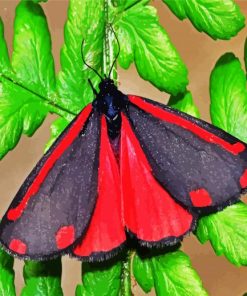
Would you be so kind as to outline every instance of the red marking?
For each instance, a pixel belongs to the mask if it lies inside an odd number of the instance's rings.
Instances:
[[[235,150],[236,154],[238,154],[244,151],[245,149],[245,145],[242,143],[238,142],[232,145],[234,148],[234,152]]]
[[[9,249],[19,254],[24,255],[26,253],[27,247],[25,243],[18,239],[12,239],[12,240],[9,245]]]
[[[95,252],[105,252],[110,251],[123,243],[126,239],[122,216],[121,203],[121,198],[119,182],[119,172],[117,163],[107,135],[107,127],[105,117],[102,117],[101,139],[100,148],[100,157],[98,181],[98,197],[95,209],[89,227],[83,240],[74,250],[74,254],[78,256],[89,256]]]
[[[57,160],[58,160],[65,151],[72,143],[75,139],[81,130],[90,113],[92,109],[92,105],[90,104],[83,109],[83,111],[79,115],[77,119],[73,124],[68,132],[61,141],[51,154],[49,158],[46,161],[31,185],[28,189],[25,195],[17,207],[9,210],[7,214],[7,218],[14,221],[19,218],[22,214],[27,205],[30,198],[37,193],[41,185],[52,168]]]
[[[190,194],[191,199],[192,203],[195,207],[203,207],[210,206],[212,203],[212,199],[207,190],[203,189],[198,189],[194,191],[191,191]]]
[[[242,188],[243,188],[247,187],[247,168],[242,175],[240,179],[240,184]]]
[[[177,203],[175,201],[161,185],[157,182],[152,174],[152,170],[138,140],[135,135],[130,126],[128,119],[122,114],[121,146],[120,153],[120,172],[124,211],[124,217],[125,223],[128,229],[137,235],[138,238],[147,241],[158,241],[165,238],[171,237],[178,237],[185,234],[191,227],[193,218],[191,214]]]
[[[162,120],[166,121],[170,123],[175,124],[184,128],[192,132],[201,138],[210,143],[219,145],[226,150],[232,154],[236,155],[245,150],[245,145],[239,142],[232,144],[229,143],[217,136],[211,133],[186,119],[183,118],[168,111],[166,111],[145,101],[141,97],[133,96],[129,95],[129,100],[134,104],[143,110]]]
[[[56,244],[58,249],[64,249],[71,245],[75,240],[75,230],[73,225],[69,225],[71,226],[64,226],[59,229],[56,234]]]

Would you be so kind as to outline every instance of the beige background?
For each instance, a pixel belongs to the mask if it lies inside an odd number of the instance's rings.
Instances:
[[[217,59],[225,52],[231,51],[243,61],[243,55],[244,41],[247,34],[246,28],[230,41],[214,41],[205,34],[197,32],[188,20],[181,22],[158,0],[154,0],[153,4],[158,10],[160,18],[172,41],[180,53],[189,70],[190,83],[189,87],[200,110],[203,119],[209,120],[209,100],[208,83],[210,73]],[[184,240],[183,249],[190,256],[193,265],[201,277],[205,287],[211,296],[241,296],[247,289],[247,271],[244,267],[238,268],[233,266],[223,257],[218,257],[214,254],[210,245],[200,245],[192,235]],[[1,194],[0,217],[4,214],[6,208],[24,179],[43,153],[43,148],[49,137],[49,125],[56,116],[50,116],[32,138],[23,137],[15,150],[7,155],[0,163],[0,182]],[[53,40],[53,52],[55,57],[57,71],[59,68],[59,53],[63,40],[63,26],[66,19],[66,12],[69,1],[49,0],[48,3],[42,4],[47,16]],[[126,71],[119,70],[121,89],[127,93],[137,94],[166,102],[167,96],[139,78],[134,67]],[[63,260],[63,287],[66,296],[74,295],[75,285],[80,282],[80,262],[66,257]],[[6,0],[0,0],[0,14],[4,21],[7,41],[11,50],[12,30],[14,11],[17,1]],[[22,262],[17,260],[15,265],[18,296],[23,285],[22,274]],[[247,9],[246,0],[237,1],[243,12],[247,17]],[[145,295],[135,287],[134,295]]]

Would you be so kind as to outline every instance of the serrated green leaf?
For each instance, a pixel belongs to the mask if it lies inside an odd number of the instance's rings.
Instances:
[[[191,265],[190,259],[186,254],[181,251],[172,251],[174,252],[169,252],[162,255],[144,258],[136,256],[133,263],[134,273],[136,279],[145,292],[149,292],[154,285],[155,291],[157,296],[195,296],[199,295],[202,296],[206,296],[207,294],[198,275]]]
[[[39,98],[25,90],[14,84],[4,79],[0,85],[0,158],[2,158],[7,152],[15,147],[19,140],[22,134],[27,134],[25,135],[31,136],[42,123],[45,118],[48,111],[46,105]]]
[[[62,296],[63,294],[61,286],[61,275],[62,271],[61,258],[49,261],[41,262],[37,262],[31,261],[25,262],[24,271],[24,277],[26,286],[22,289],[21,296]]]
[[[9,79],[4,76],[0,77],[1,81],[0,90],[0,158],[2,158],[7,152],[15,147],[19,140],[22,134],[31,136],[42,123],[48,112],[47,98],[51,96],[55,89],[55,80],[54,63],[51,52],[51,41],[46,19],[42,9],[39,5],[29,1],[23,1],[17,6],[14,27],[14,37],[12,63],[12,67],[15,72],[8,75]],[[27,87],[31,92],[26,89]]]
[[[160,24],[158,18],[155,8],[146,4],[150,1],[137,1],[136,4],[123,11],[119,12],[119,15],[115,24],[115,29],[119,38],[121,51],[120,50],[119,62],[120,66],[127,69],[132,62],[135,62],[136,67],[139,74],[143,79],[147,80],[161,90],[176,95],[177,93],[185,91],[185,88],[188,83],[186,67],[169,39],[168,35]]]
[[[163,1],[179,19],[184,20],[182,19],[188,18],[197,30],[201,32],[202,31],[206,33],[210,36],[215,39],[229,39],[237,34],[245,25],[245,17],[241,12],[239,6],[232,0],[188,0],[184,1],[178,0],[163,0]]]
[[[223,129],[229,133],[247,143],[247,101],[246,78],[245,74],[241,67],[240,61],[231,53],[226,53],[218,60],[210,76],[210,94],[211,100],[210,111],[213,124]]]
[[[241,202],[236,203],[236,204],[229,206],[222,211],[203,217],[199,221],[198,226],[196,230],[196,235],[201,243],[204,243],[209,240],[215,252],[218,256],[223,255],[232,263],[238,266],[243,265],[247,265],[247,206]]]
[[[204,288],[203,289],[202,283],[196,271],[192,268],[191,263],[189,258],[186,254],[181,251],[174,252],[170,252],[164,255],[155,257],[151,259],[152,263],[153,271],[153,275],[156,294],[158,296],[182,296],[199,296],[197,295],[203,296],[208,295]]]
[[[198,109],[194,103],[191,92],[187,91],[184,93],[179,94],[176,96],[171,96],[167,105],[173,108],[186,113],[190,115],[195,117],[200,118],[200,114]]]
[[[12,57],[12,66],[17,76],[25,85],[27,87],[45,97],[49,97],[51,93],[55,90],[55,73],[54,62],[51,51],[51,40],[46,18],[42,9],[41,6],[30,1],[23,1],[16,7],[16,15],[14,25],[14,40],[13,45],[14,49]]]
[[[10,69],[10,64],[8,52],[7,45],[4,36],[4,27],[1,17],[0,20],[0,74],[3,73],[8,72]]]
[[[99,296],[97,295],[106,296],[117,296],[119,295],[121,280],[121,269],[122,265],[120,261],[113,263],[109,262],[104,263],[104,265],[98,264],[84,263],[82,266],[82,275],[83,273],[82,280],[83,284],[77,286],[76,291],[76,296]]]
[[[133,273],[135,278],[139,285],[143,290],[146,293],[150,292],[151,290],[154,286],[153,273],[152,269],[151,260],[149,259],[142,259],[137,255],[139,254],[135,254],[133,261]]]
[[[14,281],[14,276],[15,274],[13,269],[14,259],[3,250],[0,247],[0,296],[14,296],[16,295]]]
[[[47,152],[47,151],[55,141],[57,138],[67,126],[69,123],[70,122],[66,119],[61,117],[57,119],[52,123],[50,128],[51,132],[51,136],[45,148],[45,152]]]
[[[91,79],[95,87],[99,84],[99,77],[82,62],[81,48],[82,40],[85,39],[83,50],[84,56],[88,64],[99,72],[102,72],[103,56],[103,47],[105,20],[104,19],[104,0],[71,0],[69,6],[68,15],[68,19],[65,26],[65,41],[61,53],[61,65],[62,69],[58,76],[57,89],[61,98],[59,103],[69,109],[77,113],[87,104],[93,99],[93,92],[88,82],[88,78]]]

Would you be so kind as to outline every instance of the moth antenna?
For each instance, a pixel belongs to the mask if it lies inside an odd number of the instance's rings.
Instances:
[[[92,83],[90,79],[88,79],[88,83],[89,81],[90,86],[92,89],[95,96],[97,97],[98,94]]]
[[[81,49],[81,54],[83,63],[90,69],[94,71],[98,76],[98,78],[99,76],[102,82],[103,80],[103,79],[101,75],[96,71],[98,70],[96,70],[88,64],[87,63],[85,60],[85,58],[83,52],[83,48],[85,40],[85,39],[82,40]]]
[[[111,29],[117,42],[118,46],[118,51],[117,55],[114,60],[109,72],[108,77],[109,79],[111,74],[111,73],[116,62],[119,56],[120,52],[120,45],[119,40],[117,36],[115,31],[114,30],[111,23],[110,25],[109,23],[109,26]]]

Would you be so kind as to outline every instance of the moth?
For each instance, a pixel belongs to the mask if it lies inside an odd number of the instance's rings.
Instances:
[[[95,91],[95,100],[84,108],[68,126],[34,168],[21,187],[10,205],[0,224],[0,242],[8,252],[20,258],[36,260],[47,260],[67,253],[86,261],[102,261],[114,256],[125,246],[127,237],[135,238],[139,245],[149,248],[171,246],[180,242],[184,236],[195,229],[198,217],[216,212],[237,201],[247,187],[247,155],[246,144],[210,124],[157,102],[137,96],[122,94],[110,78],[105,77],[99,84],[99,93]]]

